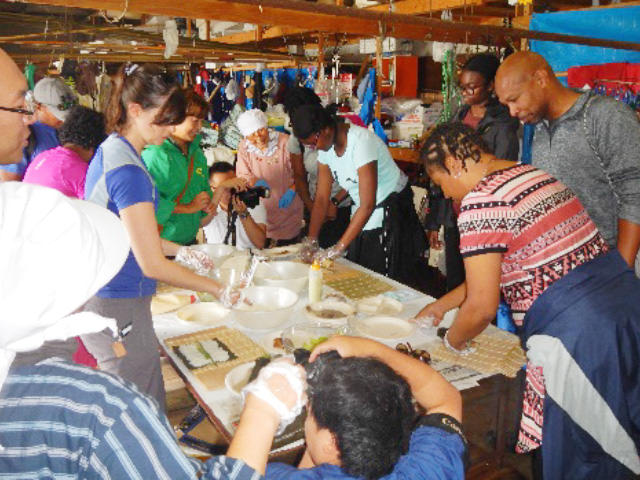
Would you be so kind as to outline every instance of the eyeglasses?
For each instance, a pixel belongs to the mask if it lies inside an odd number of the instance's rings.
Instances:
[[[459,84],[458,87],[459,88],[461,93],[466,94],[471,96],[476,94],[478,90],[485,87],[485,85],[469,86],[471,85],[463,85]]]
[[[34,98],[32,90],[25,93],[24,102],[26,108],[18,108],[4,107],[0,106],[0,110],[30,116],[34,114],[37,105]]]
[[[423,362],[423,363],[430,364],[431,360],[431,357],[428,351],[423,349],[413,349],[409,342],[404,343],[400,343],[396,345],[396,350],[402,353],[406,354]]]

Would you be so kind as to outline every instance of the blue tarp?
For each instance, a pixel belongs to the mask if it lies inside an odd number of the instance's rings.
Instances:
[[[640,6],[632,7],[608,8],[594,10],[533,14],[529,29],[533,30],[604,39],[634,42],[640,43]],[[578,66],[618,62],[640,62],[640,52],[625,50],[532,40],[530,44],[531,50],[544,56],[556,72],[564,71],[573,66]]]

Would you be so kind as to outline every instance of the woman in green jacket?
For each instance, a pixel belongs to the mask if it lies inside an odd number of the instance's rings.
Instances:
[[[151,145],[146,147],[142,154],[142,159],[155,181],[159,196],[159,200],[156,216],[162,238],[184,245],[194,244],[199,228],[209,223],[216,208],[211,203],[212,192],[208,180],[208,168],[206,159],[200,145],[200,131],[202,122],[208,110],[209,106],[205,100],[192,90],[187,90],[185,94],[187,101],[186,119],[177,126],[171,136],[160,145]]]

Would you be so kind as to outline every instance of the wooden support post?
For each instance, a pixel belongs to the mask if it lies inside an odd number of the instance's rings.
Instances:
[[[191,19],[189,18],[185,18],[186,22],[186,32],[187,38],[191,38],[192,34],[192,30]]]
[[[518,17],[530,18],[533,12],[533,4],[531,3],[521,5],[516,3],[516,18],[513,20],[517,25]],[[522,38],[520,44],[521,42],[520,48],[522,52],[528,50],[528,38]]]
[[[255,40],[258,43],[262,41],[263,37],[263,25],[258,24],[257,26]]]
[[[324,48],[325,38],[324,34],[320,33],[318,37],[318,55],[317,59],[318,63],[317,68],[318,66],[318,80],[324,78],[325,68],[324,70],[325,61]]]
[[[205,38],[207,41],[211,40],[210,29],[210,21],[211,20],[207,19],[205,21]]]
[[[376,88],[377,96],[375,108],[375,118],[380,120],[381,114],[381,89],[383,65],[382,62],[383,38],[382,33],[376,37]]]

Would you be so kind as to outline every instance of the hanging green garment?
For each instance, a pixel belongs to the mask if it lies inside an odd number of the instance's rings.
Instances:
[[[35,68],[35,64],[29,63],[27,63],[24,70],[24,74],[26,78],[28,84],[29,90],[33,90],[35,87],[34,77],[36,66]]]

